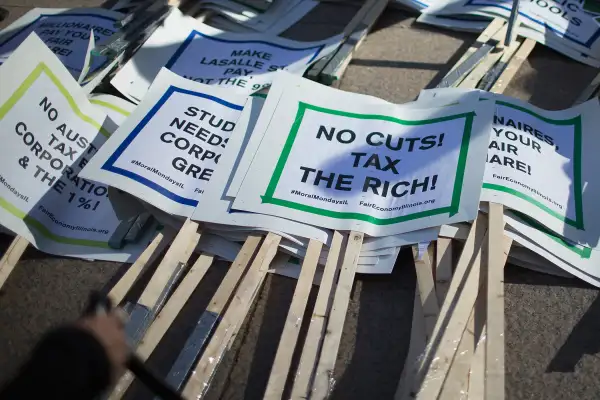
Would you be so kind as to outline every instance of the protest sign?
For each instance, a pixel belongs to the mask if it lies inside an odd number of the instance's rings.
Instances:
[[[600,195],[600,177],[597,172],[600,168],[600,161],[596,155],[600,149],[600,138],[595,132],[600,123],[600,107],[596,99],[563,111],[547,111],[515,99],[491,93],[479,92],[482,98],[496,101],[496,109],[490,139],[481,200],[497,202],[528,215],[553,231],[572,241],[593,247],[598,243],[600,232],[600,210],[595,206]],[[438,97],[444,104],[466,92],[459,89],[422,91],[419,97],[428,100]]]
[[[597,155],[600,150],[600,137],[595,133],[600,123],[599,115],[600,109],[597,99],[566,110],[550,112],[536,108],[524,102],[502,96],[496,96],[496,111],[489,148],[481,200],[497,202],[525,213],[566,238],[589,245],[597,245],[600,234],[598,223],[600,215],[597,205],[600,194],[600,163]]]
[[[135,109],[136,105],[132,103],[112,95],[104,94],[94,94],[89,97],[91,103],[99,108],[103,112],[119,127],[129,116]]]
[[[249,139],[241,158],[237,161],[237,165],[227,189],[227,196],[236,197],[242,182],[245,177],[251,163],[263,139],[267,125],[271,120],[267,118],[257,119],[253,119],[252,124],[258,124],[252,128],[252,134]],[[343,96],[339,96],[340,101],[347,102],[361,102],[362,104],[385,105],[393,104],[384,100],[368,95],[347,92],[343,92]],[[479,96],[475,93],[466,93],[458,99],[453,96],[446,105],[477,100]],[[403,107],[428,108],[429,104],[427,100],[420,99],[420,101],[403,104]],[[318,92],[323,86],[315,82],[303,80],[302,83],[304,87]],[[269,90],[269,95],[278,99],[282,94],[283,85]],[[268,103],[268,108],[264,109],[265,115],[272,115],[279,100]],[[442,104],[439,99],[432,99],[432,107],[438,107]],[[266,98],[266,95],[258,94],[253,95]],[[287,74],[284,72],[279,72],[279,74]]]
[[[5,61],[16,48],[33,32],[37,34],[66,67],[75,79],[79,78],[83,69],[92,29],[96,45],[100,45],[107,41],[117,30],[114,23],[123,16],[120,13],[100,8],[60,9],[56,8],[35,8],[27,13],[0,32],[0,64]],[[105,62],[105,57],[93,57],[89,71],[93,72]]]
[[[269,86],[274,72],[283,69],[302,75],[307,67],[318,58],[326,55],[340,43],[341,35],[319,42],[303,43],[262,34],[237,34],[224,32],[202,24],[190,17],[183,15],[175,8],[166,19],[163,25],[158,28],[110,82],[122,93],[136,102],[141,101],[149,86],[163,66],[183,77],[201,83],[226,87],[242,93],[249,94]]]
[[[331,233],[326,230],[287,219],[247,212],[236,212],[230,208],[234,198],[226,195],[228,184],[233,173],[239,166],[238,161],[243,153],[249,150],[246,146],[253,131],[253,127],[261,112],[264,98],[253,96],[248,101],[229,140],[226,150],[220,160],[220,168],[214,172],[210,184],[206,187],[202,196],[202,204],[196,208],[191,216],[192,220],[242,227],[253,227],[272,232],[280,232],[320,241],[327,244],[330,240]]]
[[[198,202],[217,167],[223,151],[236,124],[247,98],[226,89],[199,84],[180,77],[163,68],[144,100],[91,161],[82,172],[83,176],[114,186],[143,200],[168,213],[180,216],[190,216]]]
[[[373,236],[386,236],[475,218],[478,206],[481,179],[493,110],[493,105],[475,101],[433,109],[422,109],[357,101],[347,102],[347,93],[312,84],[308,81],[289,74],[279,73],[275,82],[285,89],[273,87],[262,110],[267,110],[274,101],[277,105],[273,114],[261,113],[256,130],[264,119],[269,120],[263,139],[234,202],[233,208],[288,218],[331,229],[360,231]]]
[[[555,1],[551,0],[531,0],[519,4],[520,21],[525,26],[543,34],[532,39],[551,46],[553,42],[560,41],[569,46],[596,59],[600,58],[600,25],[595,16],[590,14],[583,9],[580,2],[572,0]],[[513,4],[512,0],[439,0],[423,12],[438,15],[465,14],[474,14],[494,17],[499,16],[509,18]],[[548,37],[557,40],[547,40]]]
[[[122,234],[119,228],[143,211],[130,208],[116,211],[110,200],[108,186],[79,177],[79,172],[94,155],[114,128],[104,114],[91,105],[82,90],[61,63],[36,35],[32,33],[0,68],[0,131],[4,138],[0,153],[0,223],[25,238],[41,250],[55,254],[121,261],[131,260],[141,252],[147,242],[129,245],[121,249],[110,248],[114,243],[114,235]]]

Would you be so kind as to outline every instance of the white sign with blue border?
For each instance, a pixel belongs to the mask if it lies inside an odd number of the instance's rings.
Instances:
[[[198,203],[215,170],[248,97],[223,88],[213,87],[189,81],[163,68],[144,100],[112,136],[82,172],[82,175],[121,189],[168,213],[185,217],[190,216]]]
[[[124,95],[136,102],[141,101],[160,69],[164,67],[181,76],[199,83],[230,88],[240,93],[249,94],[270,86],[275,71],[283,70],[302,75],[311,63],[333,50],[341,42],[341,35],[318,42],[298,42],[260,33],[252,34],[228,33],[200,23],[191,17],[185,16],[175,8],[164,22],[116,75],[111,82]]]

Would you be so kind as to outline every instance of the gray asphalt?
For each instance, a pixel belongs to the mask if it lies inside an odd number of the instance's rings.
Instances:
[[[506,361],[506,399],[600,399],[600,299],[597,289],[578,280],[552,277],[509,265],[505,269]],[[336,399],[392,399],[408,349],[415,282],[414,269],[410,252],[402,251],[391,276],[358,276],[354,287],[334,376],[336,384],[332,397]],[[47,328],[76,317],[82,308],[89,290],[108,288],[122,270],[117,263],[84,261],[50,256],[30,248],[0,292],[0,381],[7,379],[24,359],[31,347]],[[413,100],[421,88],[434,86],[469,46],[476,35],[443,31],[416,24],[410,13],[388,9],[358,52],[339,86],[343,90],[374,95],[398,103]],[[260,399],[264,390],[295,284],[293,279],[270,275],[224,365],[214,382],[211,394],[212,399]],[[597,73],[594,69],[575,62],[539,45],[523,66],[505,93],[548,109],[567,108]],[[226,270],[226,265],[220,263],[214,266],[194,294],[150,361],[157,370],[166,372]],[[286,36],[314,41],[340,30],[355,6],[336,7],[324,3],[306,18],[304,26],[292,28]],[[0,29],[32,7],[70,7],[100,4],[93,0],[0,0]],[[130,398],[148,398],[138,386],[130,390]],[[5,249],[11,239],[1,236],[0,249]],[[317,294],[313,289],[310,306]]]

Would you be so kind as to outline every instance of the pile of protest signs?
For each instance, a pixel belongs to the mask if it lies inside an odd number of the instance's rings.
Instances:
[[[595,99],[562,111],[547,111],[509,97],[477,90],[455,89],[423,90],[416,101],[400,105],[369,96],[341,91],[301,78],[309,66],[339,47],[344,34],[318,42],[304,43],[280,38],[273,33],[290,22],[279,17],[309,11],[314,1],[244,1],[214,0],[201,5],[219,16],[212,26],[174,9],[109,80],[122,97],[99,91],[85,79],[114,61],[90,56],[90,50],[113,34],[116,20],[142,6],[136,1],[118,2],[112,10],[33,10],[0,34],[0,131],[5,137],[0,159],[0,225],[18,235],[11,248],[22,250],[30,243],[42,251],[58,255],[135,262],[110,294],[119,303],[145,266],[171,244],[131,314],[141,324],[136,331],[142,356],[147,359],[216,257],[233,263],[199,324],[204,342],[214,329],[213,338],[201,356],[183,355],[189,366],[173,373],[175,384],[188,397],[202,397],[225,349],[230,345],[268,271],[299,278],[266,392],[278,399],[282,395],[312,283],[321,284],[314,313],[323,317],[311,322],[298,374],[294,375],[293,398],[305,398],[313,384],[322,393],[328,387],[355,273],[391,274],[402,246],[413,246],[418,282],[424,293],[434,285],[428,250],[429,242],[448,243],[448,237],[466,241],[451,284],[452,268],[448,266],[447,291],[460,300],[455,319],[466,323],[479,291],[479,268],[486,247],[491,307],[503,305],[495,301],[505,260],[545,272],[572,275],[600,288],[600,210],[595,204],[600,195],[600,138],[595,131],[600,124],[600,103]],[[449,359],[443,352],[457,349],[452,322],[441,336],[449,341],[424,353],[434,367],[420,368],[414,380],[428,383],[416,389],[422,398],[438,398],[443,382],[435,377]],[[450,303],[439,296],[437,306],[435,297],[421,299],[430,338],[437,319],[443,322]],[[449,2],[427,6],[432,15],[497,16],[488,9],[474,9]],[[127,374],[110,398],[121,398],[133,378]],[[201,253],[183,279],[179,279],[193,252]],[[543,37],[550,46],[564,45],[564,38]],[[540,34],[533,25],[524,24],[519,31]],[[9,272],[0,263],[0,287]],[[317,359],[317,344],[324,350]],[[496,315],[488,312],[488,325]]]
[[[576,60],[595,67],[600,67],[600,10],[591,2],[542,0],[519,2],[517,24],[520,25],[517,30],[519,35],[532,39]],[[420,20],[427,23],[429,17],[446,17],[451,19],[455,16],[473,16],[494,18],[498,17],[509,19],[513,5],[513,0],[492,1],[484,0],[436,0],[422,11],[425,17]],[[453,28],[450,23],[448,27]]]
[[[398,106],[372,97],[333,90],[266,65],[273,62],[290,66],[287,70],[299,75],[328,43],[293,50],[278,43],[231,40],[174,10],[165,23],[114,77],[113,84],[138,105],[108,94],[95,94],[71,107],[69,98],[86,97],[71,78],[50,51],[43,52],[35,35],[19,48],[20,53],[32,48],[40,61],[38,69],[28,72],[17,68],[21,59],[18,51],[3,68],[3,98],[7,99],[2,121],[9,124],[16,118],[16,147],[27,147],[3,159],[6,164],[3,180],[14,201],[6,203],[3,224],[45,251],[68,255],[80,254],[72,243],[92,244],[105,250],[86,253],[84,257],[129,259],[140,250],[118,256],[125,232],[142,216],[152,215],[162,224],[178,230],[186,218],[203,223],[218,238],[206,239],[224,259],[232,260],[244,236],[253,231],[274,232],[282,236],[280,246],[287,268],[305,256],[310,239],[330,245],[333,231],[354,231],[366,234],[358,263],[358,272],[390,273],[400,247],[431,241],[440,236],[461,236],[460,224],[476,219],[480,201],[490,201],[506,205],[507,235],[513,235],[516,242],[566,271],[597,285],[597,273],[591,270],[598,234],[594,222],[599,218],[590,203],[596,194],[590,154],[598,147],[589,128],[595,123],[595,104],[589,103],[561,112],[547,112],[518,101],[476,91],[426,90],[416,102]],[[24,90],[41,98],[27,106],[47,116],[27,121],[12,97]],[[41,90],[34,83],[48,72],[54,86]],[[94,212],[102,223],[93,228],[80,225]],[[525,264],[532,257],[519,248],[512,257]],[[243,77],[222,79],[234,69],[244,70]],[[269,95],[248,95],[272,83]],[[64,123],[45,130],[62,114],[67,116]],[[265,81],[250,89],[239,84],[256,80]],[[158,46],[167,39],[181,44],[174,46]],[[318,259],[323,266],[327,258],[326,248]],[[48,139],[32,133],[37,130],[47,132]],[[186,74],[186,68],[199,76],[196,80]],[[109,240],[115,231],[122,241]],[[57,96],[66,103],[59,110]],[[217,51],[231,58],[218,58]],[[117,189],[110,197],[108,187]],[[129,204],[118,208],[117,201]],[[76,144],[70,145],[59,134]]]

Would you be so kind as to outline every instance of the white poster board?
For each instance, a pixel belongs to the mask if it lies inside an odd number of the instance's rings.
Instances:
[[[163,68],[156,79],[150,91],[131,116],[124,122],[82,172],[82,176],[109,184],[133,195],[168,213],[185,217],[190,216],[198,203],[214,172],[218,169],[219,161],[248,97],[222,88],[200,84],[180,77]]]
[[[263,109],[273,102],[277,104],[273,115],[261,114],[257,127],[263,118],[269,120],[263,139],[233,206],[237,209],[284,217],[336,230],[357,230],[373,236],[387,236],[476,218],[481,183],[493,110],[493,104],[476,101],[432,109],[418,109],[387,104],[378,105],[357,101],[343,101],[344,92],[324,87],[316,87],[308,81],[289,74],[279,73]]]
[[[543,34],[532,39],[551,46],[553,42],[559,41],[583,53],[590,55],[596,59],[600,58],[600,25],[595,16],[584,11],[580,2],[574,1],[537,0],[521,2],[519,8],[520,22],[525,26]],[[508,18],[511,12],[513,0],[439,0],[422,12],[438,15],[465,14],[473,14],[484,15],[493,17],[497,16]]]
[[[82,178],[79,173],[106,140],[115,126],[107,126],[106,115],[92,106],[79,86],[60,62],[36,35],[32,33],[0,68],[0,133],[4,138],[0,154],[0,223],[24,237],[40,250],[54,254],[120,261],[126,261],[137,256],[148,243],[141,243],[120,249],[110,249],[109,241],[120,225],[134,214],[115,211],[108,197],[108,186]]]
[[[83,68],[92,28],[94,33],[95,44],[100,45],[107,41],[117,30],[114,23],[122,17],[121,13],[99,8],[60,9],[56,8],[36,8],[31,10],[0,32],[0,64],[5,61],[16,48],[34,31],[66,67],[75,79],[79,78]],[[93,57],[89,72],[94,72],[107,59],[104,57]]]
[[[528,215],[555,232],[572,241],[594,247],[598,244],[600,233],[600,209],[597,205],[600,197],[600,157],[600,136],[596,133],[600,122],[600,103],[595,99],[566,110],[556,111],[543,110],[525,102],[505,96],[480,92],[481,97],[496,101],[496,110],[491,132],[481,200],[497,202]],[[418,99],[430,100],[436,97],[446,103],[451,96],[460,97],[465,90],[424,90]]]
[[[269,86],[274,72],[281,69],[302,75],[309,65],[319,58],[325,56],[340,43],[341,36],[318,42],[304,43],[262,34],[239,34],[224,32],[201,23],[190,17],[182,15],[179,10],[174,9],[162,24],[117,74],[111,82],[119,91],[136,102],[141,101],[155,77],[163,66],[183,77],[201,83],[226,87],[247,95]]]
[[[326,244],[330,242],[330,231],[283,218],[260,214],[236,211],[231,209],[234,198],[226,195],[228,185],[231,181],[231,177],[238,167],[241,155],[247,151],[246,146],[250,139],[255,123],[261,112],[264,101],[262,97],[253,96],[248,100],[228,143],[227,149],[220,159],[220,168],[214,174],[209,185],[205,188],[200,205],[196,208],[191,216],[192,220],[241,227],[250,227],[272,232],[280,232],[320,241]]]

